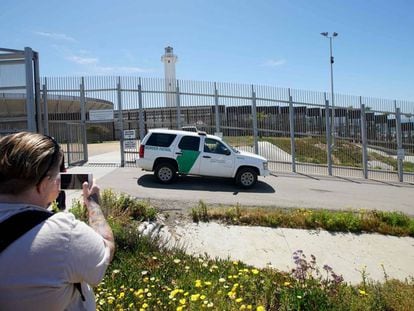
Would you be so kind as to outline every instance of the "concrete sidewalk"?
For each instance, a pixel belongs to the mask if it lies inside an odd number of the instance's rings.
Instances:
[[[293,266],[292,255],[294,251],[302,249],[309,259],[311,254],[315,255],[318,266],[322,269],[323,265],[328,264],[338,274],[342,274],[346,282],[357,283],[362,281],[361,273],[365,270],[369,278],[380,281],[384,280],[384,271],[391,278],[404,279],[414,275],[414,238],[406,237],[401,238],[376,234],[367,234],[331,233],[324,231],[312,231],[280,228],[276,229],[259,227],[231,226],[226,226],[215,223],[203,223],[197,224],[190,222],[177,220],[174,224],[162,229],[162,233],[169,237],[171,245],[184,246],[189,254],[207,254],[211,257],[229,258],[259,267],[270,265],[275,268],[284,271],[289,271]],[[92,172],[101,188],[111,188],[115,191],[127,193],[134,196],[143,198],[140,192],[144,190],[137,182],[138,169],[130,168],[119,168],[114,165],[105,167],[87,166],[70,168],[68,172]],[[414,195],[414,186],[408,184],[403,187],[380,184],[377,191],[372,190],[375,196],[370,199],[380,202],[382,193],[393,193],[397,196],[399,191],[406,191],[401,193]],[[352,193],[346,193],[356,185],[350,182],[351,187],[347,188],[347,183],[342,182],[339,187],[335,183],[341,182],[335,179],[324,178],[324,188],[331,183],[333,188],[342,189],[346,195],[341,200],[352,197]],[[164,196],[165,204],[171,199],[170,192],[152,188],[146,193],[145,198],[151,199],[151,193],[159,198]],[[67,191],[67,203],[70,204],[71,200],[80,196],[80,191]],[[302,207],[301,201],[295,199],[294,191],[289,199],[297,203],[296,207]],[[293,177],[288,177],[278,177],[277,182],[282,183],[288,178],[291,184]],[[169,189],[178,195],[186,190],[178,189]],[[199,200],[198,195],[203,192],[198,190],[197,195],[193,195],[195,203]],[[249,196],[254,200],[254,193],[244,193]],[[181,205],[175,201],[174,209]],[[309,179],[308,183],[315,183],[314,179]],[[183,207],[181,212],[189,214]],[[408,197],[404,204],[410,201],[414,204]],[[300,183],[307,183],[302,178]],[[340,202],[346,206],[348,202]],[[110,155],[101,155],[106,158]],[[166,211],[170,206],[165,206]],[[394,203],[398,205],[398,199]]]

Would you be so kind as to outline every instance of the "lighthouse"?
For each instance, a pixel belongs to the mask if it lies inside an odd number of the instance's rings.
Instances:
[[[165,81],[166,101],[166,107],[177,107],[176,100],[176,77],[175,64],[177,61],[177,56],[173,54],[173,49],[170,45],[165,48],[165,54],[161,57],[161,61],[164,62]]]

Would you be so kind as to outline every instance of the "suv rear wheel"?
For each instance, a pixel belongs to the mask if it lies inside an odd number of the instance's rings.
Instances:
[[[155,169],[155,176],[159,182],[160,182],[165,184],[170,183],[175,179],[176,175],[176,171],[173,165],[169,163],[165,162],[161,162],[163,163],[158,164]]]
[[[253,186],[257,181],[257,173],[254,169],[246,167],[247,168],[241,168],[238,172],[236,176],[236,184],[244,188],[249,188]]]

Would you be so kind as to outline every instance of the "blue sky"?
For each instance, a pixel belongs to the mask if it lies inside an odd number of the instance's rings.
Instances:
[[[163,65],[160,59],[166,46],[171,45],[179,60],[176,67],[177,79],[259,84],[318,91],[330,91],[329,39],[322,37],[320,31],[339,32],[333,43],[335,61],[334,68],[334,84],[336,93],[414,101],[414,1],[408,0],[249,0],[115,0],[62,1],[0,0],[0,48],[22,49],[27,45],[40,53],[40,70],[42,76],[116,75],[164,78]]]

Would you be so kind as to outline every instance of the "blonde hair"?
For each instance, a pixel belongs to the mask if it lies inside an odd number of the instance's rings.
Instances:
[[[62,160],[63,154],[57,142],[51,137],[40,134],[28,132],[21,132],[9,135],[0,139],[0,194],[19,194],[36,185],[51,172],[59,173],[59,167]]]

